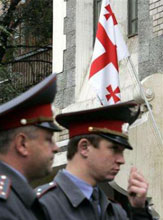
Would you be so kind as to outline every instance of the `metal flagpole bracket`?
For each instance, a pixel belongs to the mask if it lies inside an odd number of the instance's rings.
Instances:
[[[152,93],[152,90],[148,89],[147,89],[146,93],[138,77],[138,75],[135,68],[133,63],[130,57],[127,58],[126,58],[131,67],[131,68],[136,80],[139,87],[140,95],[138,95],[142,98],[139,100],[144,100],[146,106],[147,106],[149,113],[151,117],[153,127],[155,132],[158,137],[160,144],[163,145],[163,139],[160,131],[157,125],[156,121],[152,112],[151,105],[150,107],[149,100],[151,101],[154,97],[154,93]]]

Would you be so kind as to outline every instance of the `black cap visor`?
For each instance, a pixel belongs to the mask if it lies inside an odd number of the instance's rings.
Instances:
[[[55,122],[41,122],[43,123],[39,123],[34,126],[36,126],[41,128],[50,130],[56,132],[58,132],[63,131],[55,124],[53,123]]]
[[[117,143],[123,146],[128,149],[132,150],[133,149],[127,139],[123,137],[111,134],[99,133],[98,134],[98,135],[104,138],[109,140],[110,141]]]

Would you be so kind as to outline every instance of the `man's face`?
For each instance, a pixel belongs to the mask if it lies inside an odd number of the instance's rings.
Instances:
[[[96,148],[91,145],[89,147],[89,151],[87,163],[89,172],[89,175],[97,182],[106,181],[104,180],[110,181],[114,180],[115,176],[116,176],[120,169],[120,166],[125,163],[123,154],[124,148],[123,146],[113,143],[105,139],[103,139],[99,142],[99,146],[100,147]]]
[[[56,145],[52,140],[53,132],[50,131],[45,129],[38,128],[38,129],[36,132],[36,134],[34,134],[35,138],[29,138],[29,149],[30,153],[29,160],[29,172],[30,179],[33,179],[46,176],[48,174],[52,171],[52,166],[54,157],[54,153],[58,151],[58,147]]]

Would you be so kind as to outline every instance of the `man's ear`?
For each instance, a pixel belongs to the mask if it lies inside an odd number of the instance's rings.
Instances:
[[[28,149],[28,138],[26,134],[22,133],[18,133],[15,137],[15,150],[16,150],[18,154],[20,154],[25,157],[29,154]]]
[[[89,150],[88,145],[89,147],[90,143],[86,138],[82,138],[78,143],[78,152],[79,152],[81,156],[86,158],[88,154]]]

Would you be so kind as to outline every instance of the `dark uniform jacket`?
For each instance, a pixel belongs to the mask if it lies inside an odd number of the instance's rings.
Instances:
[[[7,166],[4,164],[0,162],[0,220],[46,220],[44,213],[33,190],[25,180],[15,172]]]
[[[37,189],[37,194],[40,198],[40,200],[46,210],[48,210],[51,220],[99,220],[97,219],[104,220],[128,220],[126,213],[120,205],[113,202],[109,201],[103,191],[99,189],[100,191],[100,203],[102,216],[101,218],[97,217],[93,208],[91,201],[87,199],[76,185],[61,171],[57,175],[53,182],[48,185],[45,185]],[[146,209],[140,208],[141,209],[131,208],[131,217],[128,219],[136,220],[148,220],[153,218],[148,214]]]

